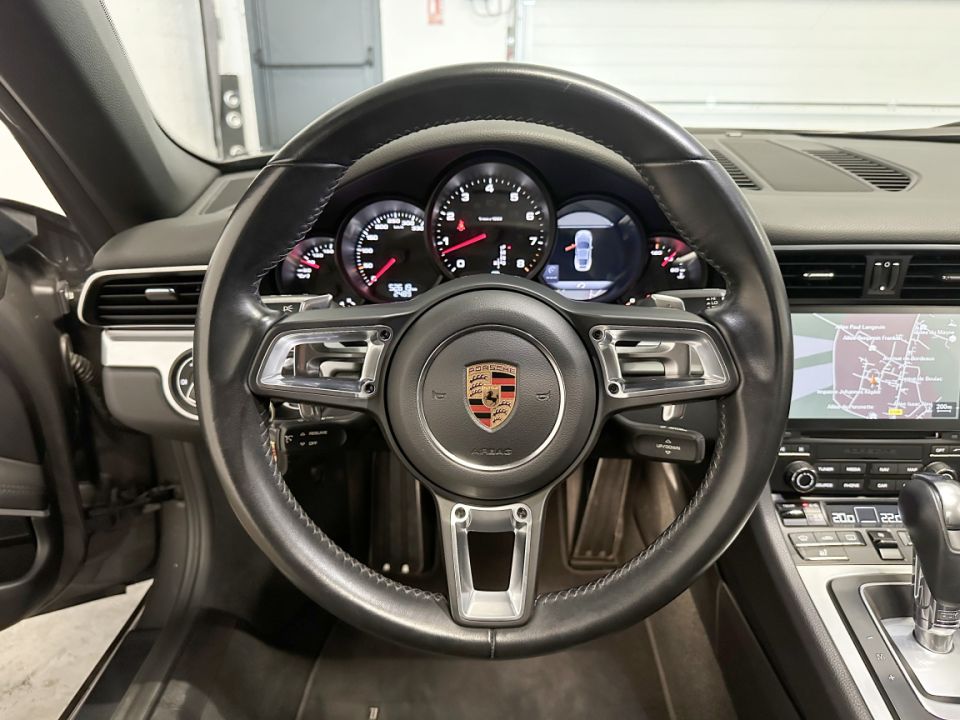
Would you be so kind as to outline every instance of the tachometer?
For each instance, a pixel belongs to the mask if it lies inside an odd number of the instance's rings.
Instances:
[[[348,276],[356,289],[369,299],[383,301],[407,300],[432,287],[439,280],[439,275],[424,246],[424,216],[422,211],[412,204],[397,200],[389,200],[369,204],[352,217],[343,230],[341,244],[341,257]]]
[[[553,231],[552,208],[543,190],[528,174],[511,165],[497,162],[487,162],[472,165],[455,173],[440,187],[430,208],[428,227],[429,242],[436,258],[450,276],[489,273],[498,273],[522,276],[532,275],[544,261]]]

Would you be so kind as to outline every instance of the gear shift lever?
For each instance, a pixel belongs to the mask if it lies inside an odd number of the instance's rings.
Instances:
[[[960,625],[960,483],[946,476],[929,473],[917,473],[901,491],[899,501],[901,516],[914,545],[914,637],[925,649],[938,653],[950,653],[953,647],[954,635]]]

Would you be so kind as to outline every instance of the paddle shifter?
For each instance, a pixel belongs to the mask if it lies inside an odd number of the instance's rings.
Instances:
[[[900,493],[899,501],[902,518],[914,545],[914,637],[925,649],[938,653],[950,653],[953,647],[955,633],[960,625],[960,483],[948,477],[930,473],[918,473],[913,476]]]

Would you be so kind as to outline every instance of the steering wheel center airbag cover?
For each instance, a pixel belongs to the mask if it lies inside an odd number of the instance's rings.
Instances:
[[[500,290],[481,290],[455,295],[427,311],[398,342],[398,347],[387,377],[387,410],[392,432],[402,452],[423,477],[453,495],[485,500],[504,500],[532,492],[566,473],[584,448],[596,416],[596,384],[590,359],[580,338],[563,316],[544,302],[523,293]]]

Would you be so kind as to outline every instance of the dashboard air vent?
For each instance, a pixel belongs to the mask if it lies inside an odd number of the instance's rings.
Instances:
[[[844,170],[856,176],[879,189],[892,192],[901,191],[907,188],[912,182],[912,178],[903,171],[870,158],[845,150],[837,148],[828,149],[812,149],[805,151],[809,154]]]
[[[195,321],[203,276],[203,270],[154,273],[105,275],[102,279],[93,281],[87,291],[82,310],[87,321],[95,325],[108,326],[192,326]]]
[[[759,190],[760,186],[724,153],[718,150],[711,150],[711,152],[718,162],[734,181],[736,185],[742,189]]]
[[[931,254],[914,255],[911,259],[905,276],[901,295],[903,299],[917,300],[956,301],[960,298],[960,253],[929,253]]]
[[[844,298],[857,298],[862,295],[866,265],[865,256],[860,254],[819,252],[819,253],[781,251],[777,253],[778,260],[788,296],[792,299],[826,300]]]

